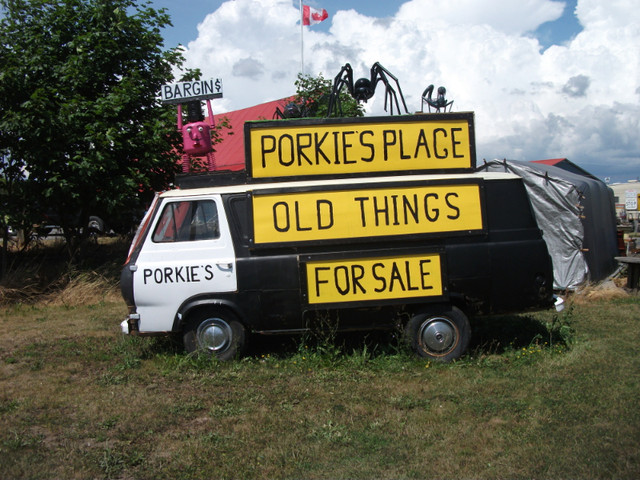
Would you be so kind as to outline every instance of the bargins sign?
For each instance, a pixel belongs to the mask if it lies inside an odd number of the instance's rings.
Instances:
[[[184,103],[195,100],[201,100],[218,98],[222,98],[222,78],[182,82],[164,85],[161,90],[161,101],[165,104],[173,104]]]

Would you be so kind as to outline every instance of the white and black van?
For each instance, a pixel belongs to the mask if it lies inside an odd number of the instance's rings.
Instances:
[[[471,332],[469,318],[478,315],[516,312],[553,307],[551,260],[521,179],[509,173],[476,173],[472,114],[441,114],[381,118],[247,122],[245,126],[247,173],[191,176],[180,179],[183,187],[157,195],[136,235],[121,276],[121,291],[130,311],[121,328],[127,334],[181,333],[188,351],[205,350],[224,360],[242,354],[250,335],[303,333],[320,317],[331,319],[337,330],[365,330],[403,326],[414,350],[424,357],[445,361],[461,357],[468,345]]]

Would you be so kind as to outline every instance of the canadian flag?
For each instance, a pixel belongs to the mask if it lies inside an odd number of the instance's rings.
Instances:
[[[328,18],[328,12],[324,9],[319,10],[311,7],[307,5],[303,5],[303,14],[302,12],[303,25],[313,25],[321,22]]]

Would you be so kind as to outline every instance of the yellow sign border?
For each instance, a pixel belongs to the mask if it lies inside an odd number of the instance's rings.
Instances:
[[[245,122],[245,149],[247,170],[250,178],[258,179],[323,177],[408,172],[439,172],[456,173],[472,171],[476,165],[473,113],[430,114],[382,117],[367,117],[343,119],[317,119]]]

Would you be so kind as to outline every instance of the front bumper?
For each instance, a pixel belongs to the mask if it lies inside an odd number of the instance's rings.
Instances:
[[[140,314],[129,314],[125,320],[121,322],[120,326],[121,326],[122,333],[127,334],[136,335],[140,334],[139,327]]]

